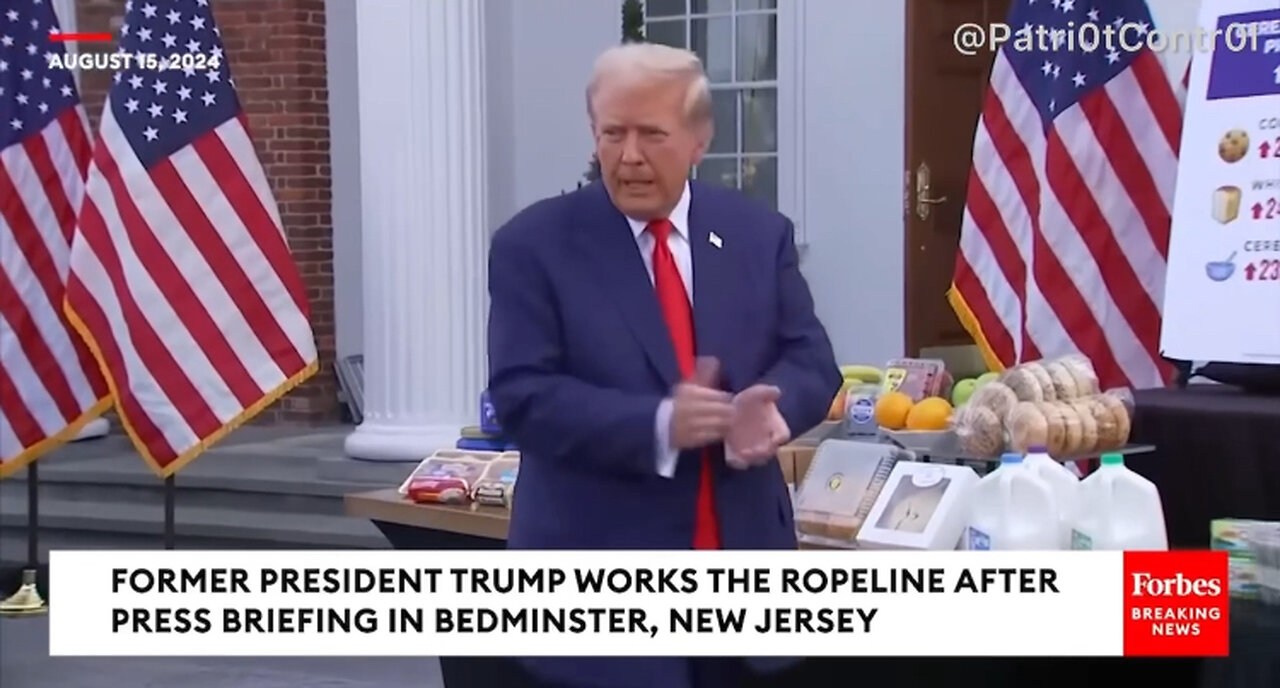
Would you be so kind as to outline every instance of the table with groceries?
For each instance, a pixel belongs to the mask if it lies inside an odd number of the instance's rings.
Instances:
[[[1024,363],[998,373],[956,374],[939,359],[895,359],[882,366],[842,366],[845,384],[833,400],[828,421],[793,440],[778,453],[778,466],[792,490],[798,542],[803,549],[907,550],[1163,550],[1171,548],[1166,519],[1189,505],[1171,501],[1151,473],[1231,471],[1231,457],[1216,456],[1213,464],[1151,467],[1163,458],[1158,447],[1133,441],[1142,396],[1125,389],[1102,389],[1090,361],[1077,355]],[[812,659],[777,679],[777,685],[847,683],[850,670],[862,680],[882,678],[905,686],[943,680],[967,669],[981,673],[987,686],[1090,676],[1128,677],[1165,686],[1280,686],[1280,549],[1280,519],[1235,517],[1228,502],[1204,524],[1202,541],[1173,545],[1229,551],[1232,610],[1232,657],[1221,660],[967,659]],[[347,513],[373,520],[397,549],[501,548],[520,464],[520,451],[502,432],[487,401],[482,399],[479,425],[462,429],[457,445],[428,455],[397,488],[347,496]],[[518,672],[506,659],[443,658],[445,686],[512,685]]]

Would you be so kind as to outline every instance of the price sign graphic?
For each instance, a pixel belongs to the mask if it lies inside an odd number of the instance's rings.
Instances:
[[[1280,219],[1280,198],[1268,198],[1263,200],[1256,202],[1251,206],[1250,211],[1253,219],[1258,220],[1271,220]]]
[[[1259,281],[1280,282],[1280,259],[1264,259],[1256,262],[1252,262],[1245,266],[1244,273],[1246,281]]]

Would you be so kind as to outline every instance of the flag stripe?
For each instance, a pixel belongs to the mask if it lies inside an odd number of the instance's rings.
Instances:
[[[1155,116],[1158,126],[1158,131],[1163,135],[1167,148],[1176,151],[1180,145],[1181,131],[1181,110],[1174,92],[1170,87],[1168,74],[1155,55],[1149,51],[1142,51],[1137,55],[1129,72],[1136,81],[1148,108]]]
[[[270,389],[288,377],[287,371],[299,370],[306,364],[302,354],[309,347],[308,324],[294,309],[288,291],[280,281],[278,275],[254,242],[235,241],[235,237],[246,235],[246,229],[224,195],[207,194],[197,203],[188,190],[214,188],[217,182],[212,172],[192,148],[176,152],[171,158],[172,166],[160,164],[151,172],[158,186],[193,227],[191,233],[223,281],[228,292],[237,295],[244,318],[276,364],[272,379],[260,381],[261,389]]]
[[[214,177],[219,180],[224,194],[250,236],[275,271],[280,281],[287,287],[294,306],[304,319],[309,318],[309,306],[291,254],[275,219],[263,206],[257,185],[250,183],[239,164],[221,138],[224,131],[229,138],[234,138],[240,130],[236,120],[231,121],[232,126],[225,126],[218,131],[219,137],[203,137],[194,142],[193,147]]]
[[[196,439],[194,433],[182,431],[188,426],[180,419],[166,423],[163,429],[153,423],[150,415],[144,412],[139,397],[153,401],[167,399],[167,391],[157,382],[141,359],[141,352],[133,347],[121,305],[109,289],[96,289],[91,292],[80,276],[98,285],[109,282],[105,269],[91,252],[85,251],[77,257],[74,270],[68,279],[67,304],[74,304],[74,310],[68,307],[69,317],[74,327],[85,339],[104,371],[110,371],[107,380],[122,421],[132,437],[140,441],[149,456],[167,456],[173,453],[173,447],[185,446]],[[80,236],[87,237],[85,229],[100,225],[102,220],[92,200],[86,199],[81,211]]]
[[[0,411],[6,420],[0,426],[4,430],[0,437],[6,448],[5,454],[15,453],[8,449],[9,446],[30,447],[37,445],[49,434],[31,413],[32,405],[24,399],[23,388],[19,387],[10,378],[8,372],[9,363],[0,367]],[[30,385],[24,390],[30,392],[40,389],[40,385]],[[12,434],[12,438],[5,437]]]
[[[218,426],[220,420],[193,385],[191,375],[198,359],[209,365],[171,311],[166,317],[154,316],[155,311],[168,310],[168,302],[153,282],[133,249],[109,184],[103,180],[102,165],[114,166],[105,147],[100,145],[95,148],[94,162],[90,169],[88,197],[82,207],[79,232],[86,245],[100,262],[105,283],[100,281],[88,282],[93,292],[109,289],[119,303],[120,321],[112,323],[114,332],[122,325],[129,334],[131,346],[154,375],[157,383],[182,419],[198,432],[209,431]],[[149,319],[149,314],[161,321],[154,325]],[[145,309],[139,307],[139,300],[147,305]],[[211,377],[206,371],[202,377],[207,380]],[[82,268],[77,264],[74,269],[79,273]],[[166,333],[162,339],[156,331]]]

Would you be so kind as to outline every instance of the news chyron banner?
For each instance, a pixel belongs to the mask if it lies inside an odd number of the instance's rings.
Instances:
[[[771,552],[531,551],[248,552],[58,551],[51,553],[50,584],[59,598],[50,608],[50,655],[60,656],[564,656],[702,656],[1226,656],[1229,650],[1228,570],[1226,552],[916,552],[820,551]]]

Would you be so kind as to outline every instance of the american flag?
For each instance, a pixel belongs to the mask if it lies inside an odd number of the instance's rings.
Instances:
[[[127,3],[118,51],[130,54],[190,54],[199,60],[180,69],[153,70],[136,64],[115,74],[104,106],[71,255],[67,308],[106,371],[123,425],[139,451],[158,474],[166,477],[315,372],[317,357],[304,288],[285,239],[276,204],[252,144],[207,0],[133,0]]]
[[[84,193],[84,176],[91,156],[87,127],[71,71],[49,68],[50,56],[64,54],[60,44],[50,41],[49,34],[60,29],[48,0],[32,0],[0,10],[0,477],[6,476],[67,439],[110,406],[107,387],[91,355],[67,323],[62,309],[75,214]]]
[[[951,298],[955,310],[994,368],[1079,352],[1090,358],[1104,386],[1154,387],[1165,384],[1171,372],[1158,351],[1166,262],[1182,117],[1180,92],[1157,55],[1148,49],[1126,50],[1118,38],[1091,51],[1066,41],[1064,33],[1050,33],[1058,39],[1022,52],[1007,44],[997,53],[976,137]],[[1063,30],[1093,23],[1105,39],[1105,26],[1128,27],[1127,44],[1138,42],[1155,24],[1143,0],[1016,0],[1008,23],[1014,30],[1035,36],[1038,27]]]

